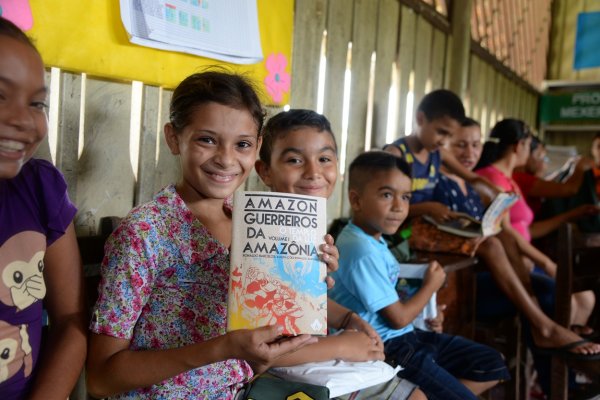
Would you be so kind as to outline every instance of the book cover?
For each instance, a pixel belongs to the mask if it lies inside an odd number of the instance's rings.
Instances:
[[[506,192],[504,193],[499,193],[491,204],[487,208],[481,220],[480,221],[469,215],[464,213],[459,213],[458,217],[449,221],[442,222],[438,222],[429,215],[424,215],[423,219],[436,226],[440,230],[460,236],[470,238],[481,237],[485,237],[497,234],[501,229],[501,223],[504,216],[518,199],[518,194]]]
[[[327,327],[326,265],[318,259],[319,245],[323,243],[326,232],[326,199],[316,197],[273,192],[237,191],[234,196],[230,275],[228,305],[228,330],[247,329],[276,324],[284,328],[283,335],[297,335],[302,334],[325,335]]]
[[[400,264],[400,274],[396,286],[396,290],[399,296],[400,301],[404,302],[409,299],[422,287],[423,279],[429,265],[427,264]],[[430,330],[425,321],[428,319],[434,319],[437,315],[437,294],[434,292],[429,301],[418,316],[413,321],[413,325],[420,329],[429,331]]]

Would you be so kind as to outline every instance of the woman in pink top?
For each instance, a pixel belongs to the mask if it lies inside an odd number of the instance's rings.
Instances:
[[[482,156],[476,168],[478,174],[486,177],[496,185],[505,191],[517,193],[520,197],[510,210],[510,222],[513,228],[522,235],[525,240],[530,241],[529,225],[533,222],[534,215],[531,209],[527,204],[517,184],[512,178],[513,171],[516,167],[525,165],[529,155],[531,136],[527,126],[521,121],[513,119],[504,119],[496,124],[492,130],[488,141],[484,146]]]
[[[527,125],[522,120],[512,119],[504,119],[496,124],[493,128],[483,150],[482,155],[476,168],[476,173],[487,178],[501,189],[517,193],[520,197],[510,210],[509,215],[510,224],[504,223],[504,229],[512,233],[519,247],[530,263],[538,266],[550,276],[556,279],[556,264],[540,251],[530,244],[531,236],[529,229],[534,219],[534,214],[526,202],[518,185],[512,178],[515,168],[525,165],[529,156],[532,137]],[[593,292],[587,291],[574,294],[572,300],[572,315],[574,319],[572,323],[576,325],[586,325],[595,301]]]

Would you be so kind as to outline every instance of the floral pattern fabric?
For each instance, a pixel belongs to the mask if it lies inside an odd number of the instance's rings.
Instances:
[[[100,295],[95,307],[91,328],[92,332],[130,340],[130,350],[176,348],[210,339],[226,333],[228,281],[229,277],[229,251],[216,240],[190,211],[171,185],[159,192],[152,201],[133,209],[113,234],[107,243],[101,271]],[[243,360],[227,360],[191,370],[152,386],[118,395],[115,399],[231,399],[239,387],[253,375],[251,367]],[[230,202],[226,201],[223,207],[230,207]]]

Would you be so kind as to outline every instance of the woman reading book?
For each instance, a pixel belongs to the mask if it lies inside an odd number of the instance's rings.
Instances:
[[[478,295],[485,295],[485,299],[479,297],[477,303],[485,306],[479,308],[477,313],[491,317],[503,315],[517,309],[527,320],[531,329],[531,344],[537,349],[548,352],[559,352],[566,356],[585,358],[597,358],[600,351],[600,345],[586,342],[573,332],[559,325],[547,316],[553,311],[553,283],[548,277],[535,273],[530,273],[521,260],[523,252],[520,245],[533,247],[527,241],[515,239],[515,234],[505,221],[503,231],[496,236],[489,237],[478,247],[477,254],[485,263],[489,271],[478,275]],[[439,182],[435,189],[434,196],[436,200],[445,204],[453,211],[468,213],[476,217],[483,215],[484,207],[476,191],[461,178],[442,168]],[[449,140],[446,146],[465,168],[472,170],[479,160],[482,150],[480,125],[472,119],[467,119],[460,130]],[[543,361],[536,357],[538,370],[547,370],[547,366],[539,364]],[[540,253],[539,257],[543,262],[552,263],[547,257]],[[550,382],[541,382],[547,388]]]

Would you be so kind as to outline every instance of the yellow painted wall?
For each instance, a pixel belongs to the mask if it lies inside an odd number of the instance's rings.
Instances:
[[[577,15],[582,12],[600,11],[600,0],[554,0],[552,18],[552,26],[550,42],[549,68],[547,79],[554,80],[583,81],[600,81],[600,68],[593,68],[575,71],[573,65],[575,42],[575,38],[577,25]]]
[[[173,88],[185,77],[207,65],[226,64],[221,61],[180,53],[164,51],[130,44],[120,18],[119,0],[95,0],[91,1],[61,0],[30,0],[33,19],[33,28],[27,32],[35,41],[47,65],[78,72],[85,72],[89,75],[129,81],[138,80],[148,84]],[[258,81],[263,82],[268,73],[265,61],[270,54],[281,53],[289,60],[284,72],[291,73],[291,54],[293,23],[293,0],[257,0],[262,48],[264,56],[263,62],[249,65],[237,65],[227,64],[234,70],[248,73]],[[289,90],[280,102],[284,104],[288,102]],[[273,104],[273,99],[265,98],[265,102]]]

